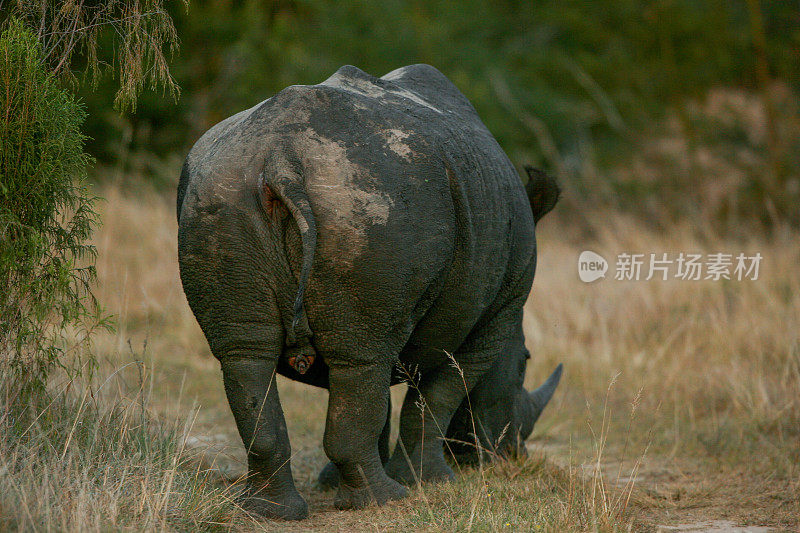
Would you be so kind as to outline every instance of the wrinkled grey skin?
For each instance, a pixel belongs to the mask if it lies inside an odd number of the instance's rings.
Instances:
[[[319,85],[289,87],[271,98],[214,126],[194,145],[185,162],[178,191],[179,253],[181,276],[187,299],[222,369],[226,393],[248,456],[250,474],[242,505],[263,516],[297,519],[307,516],[307,505],[296,490],[291,473],[289,440],[275,382],[275,373],[330,390],[323,446],[340,480],[336,501],[338,508],[353,508],[403,497],[408,491],[401,483],[452,478],[453,472],[445,460],[440,430],[472,442],[471,402],[480,442],[493,446],[506,427],[512,443],[527,435],[558,380],[531,396],[522,389],[526,352],[521,327],[523,305],[531,287],[536,261],[534,222],[554,206],[558,189],[550,179],[534,173],[526,194],[517,172],[463,95],[434,67],[413,64],[378,79],[347,65]],[[399,444],[389,458],[388,435],[389,387],[413,374],[417,386],[408,390],[401,415]],[[418,407],[420,393],[425,400],[424,417]]]

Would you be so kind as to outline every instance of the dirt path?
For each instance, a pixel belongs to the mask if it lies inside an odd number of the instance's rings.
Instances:
[[[631,499],[631,510],[640,530],[663,532],[760,533],[775,531],[797,531],[798,515],[797,487],[786,481],[755,478],[745,470],[700,461],[678,460],[652,454],[638,462],[634,459],[620,460],[609,451],[599,466],[606,485],[623,493],[634,483]],[[289,408],[287,419],[293,447],[293,468],[299,489],[309,500],[316,521],[307,524],[309,529],[326,524],[341,513],[332,507],[333,493],[321,491],[316,482],[316,475],[327,460],[319,445],[323,429],[323,412],[327,393],[289,382],[281,382],[281,395],[289,405],[303,397],[305,406],[313,405],[312,411],[299,419]],[[245,474],[245,457],[231,418],[224,404],[210,405],[205,402],[200,422],[187,442],[187,447],[197,453],[205,467],[213,469],[221,482],[231,485]],[[544,454],[549,461],[564,468],[578,468],[590,479],[596,471],[597,464],[587,449],[577,450],[558,437],[549,437],[528,442],[529,455]],[[587,455],[583,461],[576,459],[580,453]],[[292,529],[304,530],[299,524]],[[395,391],[397,397],[403,391]]]

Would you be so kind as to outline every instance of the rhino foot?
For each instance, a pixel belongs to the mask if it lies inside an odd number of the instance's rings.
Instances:
[[[326,490],[337,488],[340,483],[340,476],[337,466],[332,462],[328,462],[320,472],[318,478],[318,482],[323,489]]]
[[[375,483],[362,487],[352,487],[342,483],[339,487],[334,503],[337,509],[361,509],[373,503],[381,505],[391,500],[401,499],[407,496],[409,490],[390,478],[386,477],[384,482],[379,483]]]
[[[273,519],[296,520],[301,520],[308,517],[308,505],[298,492],[294,491],[276,497],[272,497],[265,495],[243,495],[237,502],[242,509],[249,514],[259,517]]]
[[[415,466],[413,470],[408,461],[405,457],[393,457],[387,466],[387,474],[393,479],[407,486],[412,486],[418,482],[432,482],[449,481],[455,479],[455,474],[450,466],[446,463],[444,459],[425,461],[420,465],[418,460],[414,462]]]

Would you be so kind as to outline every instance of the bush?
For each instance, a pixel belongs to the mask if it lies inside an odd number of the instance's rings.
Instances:
[[[95,275],[93,263],[95,249],[86,242],[98,220],[93,209],[96,200],[87,190],[85,182],[91,159],[84,151],[85,136],[80,132],[86,113],[76,99],[46,68],[41,48],[35,36],[18,21],[12,19],[0,36],[0,351],[4,386],[11,386],[17,393],[32,389],[42,390],[49,372],[65,351],[63,339],[67,330],[77,328],[83,333],[80,337],[87,338],[89,329],[98,323],[98,307],[89,289]]]
[[[90,290],[95,276],[95,250],[87,242],[98,219],[93,209],[96,199],[86,187],[87,170],[93,159],[83,150],[87,138],[82,132],[87,113],[74,95],[76,77],[72,70],[81,64],[94,81],[102,70],[112,70],[119,81],[114,100],[117,109],[133,109],[144,86],[159,86],[177,96],[178,89],[169,72],[164,51],[177,49],[176,31],[160,0],[107,0],[85,4],[47,0],[35,3],[11,0],[0,20],[0,182],[0,378],[5,389],[4,402],[24,406],[27,402],[14,402],[22,392],[38,391],[27,399],[44,398],[48,373],[57,365],[73,374],[92,366],[75,357],[67,364],[64,357],[66,351],[89,340],[94,327],[107,325]],[[100,46],[113,57],[108,62],[98,59]]]

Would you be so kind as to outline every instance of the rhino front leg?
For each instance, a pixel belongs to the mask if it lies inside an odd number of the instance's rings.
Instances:
[[[335,504],[339,509],[361,508],[373,502],[380,504],[407,496],[407,489],[388,477],[383,467],[378,442],[386,422],[389,397],[390,368],[378,365],[349,366],[345,367],[330,365],[330,392],[327,421],[323,443],[326,454],[335,465],[340,475],[340,482]]]
[[[444,481],[454,478],[454,472],[446,462],[443,447],[443,443],[450,420],[476,378],[469,369],[465,369],[463,379],[458,370],[448,366],[423,378],[415,387],[409,388],[401,411],[400,432],[398,443],[390,460],[386,467],[387,473],[394,479],[406,485],[412,485],[419,481]]]
[[[221,359],[225,390],[241,437],[247,452],[249,472],[246,491],[240,503],[245,510],[265,517],[297,520],[308,516],[308,506],[296,489],[292,476],[290,462],[291,450],[283,414],[278,395],[274,362],[254,357],[228,356]]]

